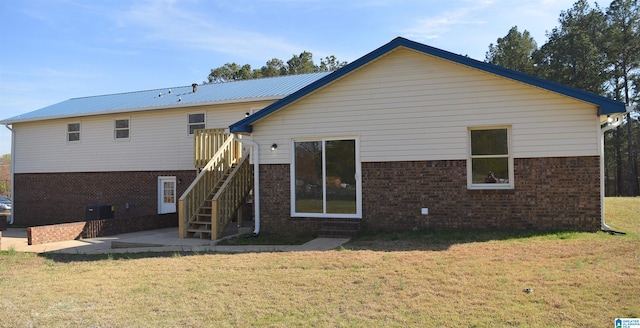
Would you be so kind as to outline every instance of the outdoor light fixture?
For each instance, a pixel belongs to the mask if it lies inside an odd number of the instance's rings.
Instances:
[[[607,117],[607,121],[608,123],[612,123],[614,120],[609,114]]]
[[[277,144],[273,143],[275,144],[272,144],[271,149],[271,151],[275,151],[277,148]]]

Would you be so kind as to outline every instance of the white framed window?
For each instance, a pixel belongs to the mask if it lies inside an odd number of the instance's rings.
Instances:
[[[80,142],[81,127],[81,123],[79,122],[75,122],[77,123],[71,123],[67,124],[67,142],[70,143]]]
[[[123,118],[121,119],[115,119],[114,122],[114,139],[117,140],[129,140],[130,138],[130,122],[129,118]]]
[[[187,126],[187,134],[190,136],[194,135],[194,131],[197,129],[205,129],[205,113],[190,113],[189,115],[188,113]]]
[[[292,140],[291,191],[291,217],[297,217],[358,218],[362,218],[362,196],[360,176],[359,142],[357,138],[351,137],[343,138],[325,138],[298,140]]]
[[[510,189],[514,188],[513,177],[514,172],[511,145],[511,126],[498,126],[496,127],[479,127],[469,128],[468,134],[469,138],[469,155],[467,163],[467,177],[469,189]]]

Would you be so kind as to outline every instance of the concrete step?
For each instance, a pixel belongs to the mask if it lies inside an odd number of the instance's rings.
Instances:
[[[327,220],[322,222],[321,228],[318,232],[318,237],[323,238],[350,238],[354,236],[359,232],[360,228],[360,220]]]

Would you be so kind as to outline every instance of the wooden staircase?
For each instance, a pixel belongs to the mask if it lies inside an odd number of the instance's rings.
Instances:
[[[221,237],[226,227],[232,220],[236,219],[238,225],[242,225],[243,205],[253,186],[253,171],[248,159],[249,153],[240,154],[241,147],[232,135],[228,135],[225,141],[216,152],[180,198],[178,214],[179,218],[179,238],[206,238],[214,240]]]
[[[237,165],[233,164],[222,176],[211,192],[206,198],[202,206],[199,207],[192,219],[188,222],[186,238],[190,238],[211,239],[215,239],[212,233],[213,228],[212,211],[212,199],[224,184],[233,169]]]

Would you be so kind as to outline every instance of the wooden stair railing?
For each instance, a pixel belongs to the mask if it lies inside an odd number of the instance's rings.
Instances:
[[[237,215],[238,222],[238,226],[242,226],[243,215],[242,210],[242,206],[253,185],[253,171],[247,153],[233,169],[231,173],[213,197],[211,201],[211,221],[212,225],[211,232],[211,239],[217,239],[221,237],[228,223]]]
[[[217,151],[225,142],[228,137],[225,133],[225,129],[198,129],[194,131],[194,164],[197,169],[203,169],[215,155]]]
[[[179,209],[178,213],[179,219],[179,237],[183,238],[187,237],[187,230],[192,222],[202,222],[203,214],[201,209],[205,210],[211,198],[223,184],[232,166],[237,160],[237,154],[238,142],[234,141],[234,137],[230,134],[211,159],[202,169],[198,175],[179,199]]]

